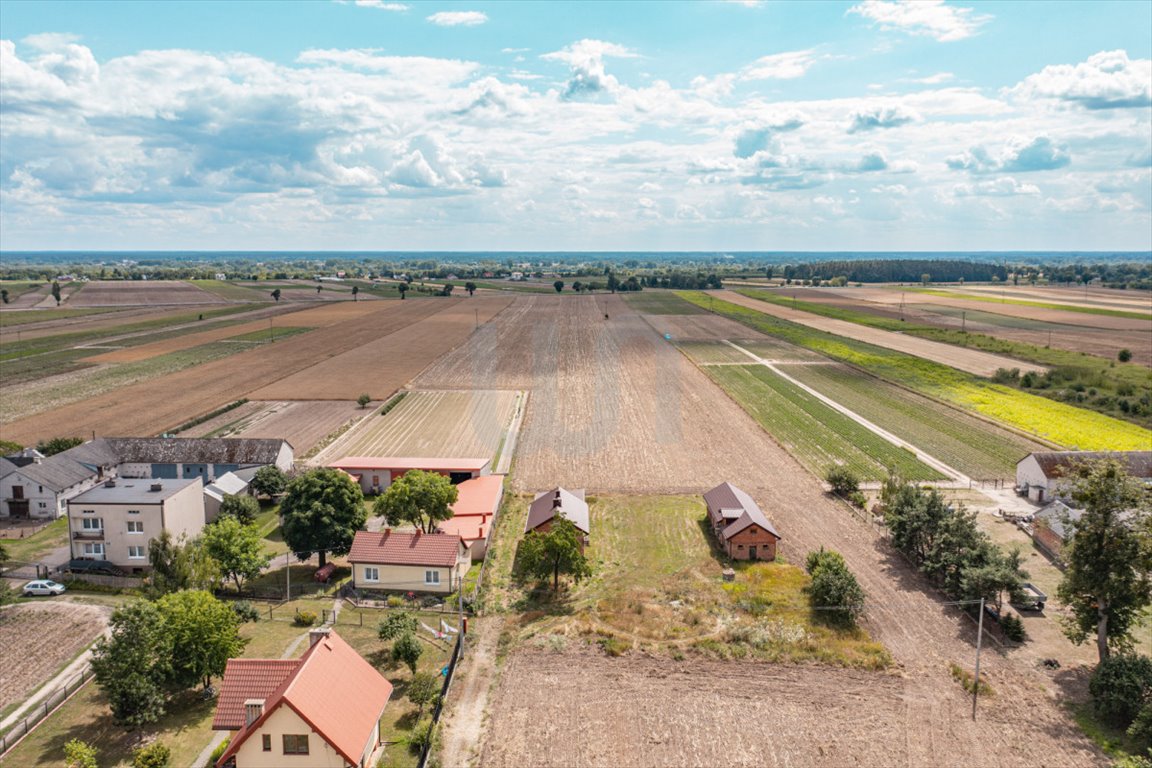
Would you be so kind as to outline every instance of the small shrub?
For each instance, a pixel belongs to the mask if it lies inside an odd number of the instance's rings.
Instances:
[[[232,604],[234,610],[242,622],[258,622],[260,618],[259,610],[249,601],[248,600],[238,601]]]
[[[858,509],[863,510],[867,508],[867,498],[861,491],[856,491],[848,496],[848,500],[850,504]]]
[[[965,669],[954,663],[950,663],[949,667],[952,677],[959,682],[965,691],[970,694],[975,690],[975,683],[973,675]],[[994,695],[994,691],[989,684],[982,680],[979,684],[979,696],[990,696]]]
[[[621,656],[629,650],[629,644],[625,641],[613,635],[602,635],[597,641],[603,651],[608,655],[613,657],[617,657]]]
[[[137,749],[133,753],[133,768],[169,768],[171,757],[171,749],[159,741],[151,744]]]
[[[394,642],[390,653],[393,661],[406,664],[414,675],[417,669],[418,661],[423,652],[423,647],[413,633],[409,632],[400,635]]]
[[[392,608],[401,608],[405,606],[406,602],[402,597],[395,595],[387,596],[386,603],[387,607]]]
[[[1089,690],[1097,713],[1107,720],[1126,728],[1134,721],[1152,692],[1152,657],[1124,654],[1112,656],[1098,666],[1089,683]]]
[[[225,738],[211,753],[208,763],[209,766],[214,766],[219,759],[227,749],[230,743],[230,738]]]
[[[73,738],[64,745],[64,757],[67,768],[98,768],[97,758],[98,750],[85,742]]]
[[[1125,363],[1129,362],[1132,358],[1132,354],[1130,350],[1125,348],[1126,349],[1121,349],[1118,353],[1117,358],[1120,362]]]
[[[293,622],[296,626],[307,627],[313,626],[317,622],[318,618],[317,613],[310,611],[297,611]]]
[[[829,469],[826,474],[825,479],[831,487],[833,493],[843,497],[847,497],[859,491],[859,481],[855,474],[849,469],[843,466],[834,466]]]
[[[408,739],[409,750],[414,754],[421,754],[425,748],[430,746],[434,739],[434,733],[435,725],[430,718],[426,718],[417,724],[413,729]]]
[[[1018,615],[1005,613],[1001,615],[999,622],[1002,631],[1006,639],[1015,642],[1023,642],[1026,638],[1026,632],[1022,621]]]
[[[382,640],[391,640],[406,634],[417,632],[418,624],[416,616],[409,611],[395,611],[388,614],[380,623],[378,627],[378,637]]]

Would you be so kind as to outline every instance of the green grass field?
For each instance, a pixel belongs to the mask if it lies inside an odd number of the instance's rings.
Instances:
[[[720,300],[713,300],[682,291],[682,297],[704,307],[713,306],[715,312],[762,332],[813,350],[833,359],[854,365],[871,374],[975,412],[1065,447],[1086,450],[1142,450],[1152,443],[1152,432],[1139,426],[1067,404],[1051,400],[990,382],[941,364],[816,330],[770,316],[752,309]]]
[[[944,478],[940,473],[924,464],[908,451],[892,444],[779,376],[763,365],[704,367],[705,372],[718,384],[771,435],[817,477],[824,477],[828,470],[839,465],[848,466],[862,481],[879,481],[888,476],[890,468],[894,468],[901,476],[911,480],[935,480]]]
[[[648,290],[638,293],[633,292],[625,295],[625,302],[635,311],[643,314],[656,315],[685,315],[706,314],[706,311],[669,291],[655,290]]]
[[[62,308],[36,309],[5,309],[0,312],[0,329],[33,324],[53,320],[127,311],[123,308],[114,307],[73,308]]]
[[[1045,446],[1015,433],[863,373],[853,367],[836,365],[798,366],[787,368],[788,374],[970,477],[986,479],[1014,477],[1015,465],[1022,456],[1034,451],[1046,450]]]

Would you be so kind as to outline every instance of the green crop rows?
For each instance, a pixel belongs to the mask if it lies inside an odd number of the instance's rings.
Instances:
[[[895,446],[763,366],[754,364],[747,366],[712,366],[703,368],[709,376],[728,392],[757,422],[807,468],[821,478],[830,467],[842,464],[852,469],[861,480],[880,480],[887,476],[889,468],[894,468],[903,477],[913,480],[942,479],[940,474],[917,459],[909,451]]]
[[[788,374],[959,471],[975,479],[1012,478],[1017,461],[1030,452],[1047,450],[1042,444],[863,373],[851,367],[839,365],[789,366]]]

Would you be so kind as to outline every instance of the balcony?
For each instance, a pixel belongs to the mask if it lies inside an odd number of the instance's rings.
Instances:
[[[73,532],[73,540],[104,540],[104,529],[92,529],[90,530],[81,530]]]

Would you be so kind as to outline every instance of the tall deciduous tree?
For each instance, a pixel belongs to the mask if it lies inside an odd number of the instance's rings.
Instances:
[[[562,292],[564,286],[564,282],[560,280],[556,280],[553,284],[554,289],[558,293]]]
[[[326,564],[326,553],[341,555],[349,553],[355,533],[363,527],[367,517],[360,485],[347,474],[331,468],[317,468],[300,474],[290,482],[280,507],[283,536],[291,551],[302,561],[317,552],[321,568]]]
[[[402,300],[406,298],[406,294],[408,290],[408,284],[405,282],[400,282],[397,286],[400,296]]]
[[[61,302],[62,298],[61,293],[61,287],[57,281],[53,281],[51,288],[51,294],[55,300],[58,307]]]
[[[277,288],[271,291],[271,295],[277,303],[281,297],[281,289]]]
[[[392,524],[411,524],[426,532],[434,531],[437,523],[453,517],[451,506],[458,499],[458,491],[448,478],[438,473],[419,470],[410,470],[389,485],[387,489],[375,502],[373,511],[375,515],[384,517]]]
[[[394,642],[391,651],[392,659],[397,662],[406,664],[414,675],[415,674],[419,659],[423,652],[423,648],[418,638],[411,632],[400,635]]]
[[[219,565],[221,573],[234,581],[238,592],[242,592],[243,582],[258,576],[270,561],[270,556],[263,551],[262,538],[254,525],[242,523],[237,517],[228,516],[221,518],[204,530],[203,537],[204,546],[211,557]]]
[[[251,482],[251,487],[256,494],[271,498],[284,493],[288,482],[287,477],[281,469],[274,465],[266,465],[258,469]]]
[[[580,546],[582,534],[571,521],[564,517],[556,516],[547,532],[531,531],[522,541],[519,552],[520,563],[524,573],[541,581],[551,577],[553,591],[558,591],[560,574],[570,575],[577,582],[591,575],[591,568]]]
[[[252,496],[235,494],[225,496],[221,503],[218,515],[219,519],[228,518],[233,518],[246,525],[254,523],[260,511],[259,503]]]
[[[169,684],[178,689],[191,688],[202,682],[206,689],[212,678],[222,676],[228,659],[241,654],[246,642],[239,634],[240,618],[230,605],[219,600],[206,591],[183,591],[164,596],[155,603],[171,644],[171,661],[168,677]]]
[[[178,539],[173,538],[169,531],[163,530],[160,535],[149,542],[149,563],[151,567],[147,591],[150,597],[158,597],[168,593],[188,589],[212,589],[220,576],[219,566],[209,555],[199,539],[187,540],[182,536]]]
[[[140,600],[115,609],[110,621],[111,636],[97,641],[91,663],[96,681],[107,699],[115,722],[120,725],[136,728],[155,722],[164,714],[167,698],[164,685],[170,674],[172,659],[172,639],[165,622],[165,616],[157,604]]]
[[[475,282],[469,281],[465,283],[465,289],[468,293],[470,297],[473,296],[477,286]]]
[[[1124,467],[1116,461],[1083,462],[1077,468],[1068,488],[1074,506],[1083,510],[1063,554],[1067,566],[1057,592],[1072,613],[1064,621],[1064,632],[1074,643],[1081,644],[1094,636],[1100,662],[1107,660],[1113,650],[1125,650],[1131,646],[1131,633],[1143,610],[1152,603],[1152,547],[1147,532],[1152,511],[1139,483],[1128,475]]]

